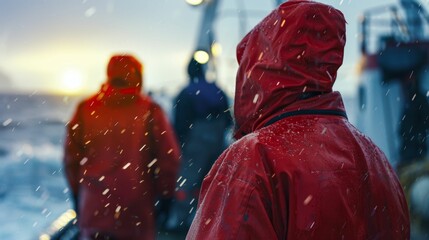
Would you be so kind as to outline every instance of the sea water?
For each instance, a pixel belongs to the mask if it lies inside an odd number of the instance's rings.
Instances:
[[[54,220],[71,207],[69,196],[69,189],[64,175],[62,163],[65,127],[72,114],[77,103],[82,97],[71,97],[55,95],[29,94],[8,94],[2,93],[0,97],[0,239],[37,239],[40,234],[47,229]]]

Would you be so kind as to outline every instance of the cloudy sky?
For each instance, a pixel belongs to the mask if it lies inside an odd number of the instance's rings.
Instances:
[[[113,53],[124,52],[133,53],[145,63],[145,90],[162,91],[175,94],[186,82],[186,65],[195,46],[202,12],[200,8],[188,6],[184,0],[10,0],[0,0],[0,91],[48,92],[61,93],[73,92],[88,93],[97,90],[105,78],[105,69],[108,59]],[[235,47],[245,33],[275,7],[274,0],[224,0],[220,2],[215,34],[222,47],[222,54],[218,61],[219,77],[217,81],[229,94],[233,95],[236,65],[235,58]],[[329,4],[343,11],[347,21],[347,41],[344,65],[340,70],[336,89],[349,93],[354,93],[356,83],[355,70],[359,57],[358,35],[359,17],[363,11],[370,8],[400,2],[395,0],[324,0],[320,2]],[[246,24],[240,26],[237,14],[244,11],[247,16]],[[428,0],[422,0],[423,5],[427,5]]]

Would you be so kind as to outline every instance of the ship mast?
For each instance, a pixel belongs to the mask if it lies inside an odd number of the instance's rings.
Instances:
[[[220,0],[185,0],[191,5],[196,6],[200,6],[203,12],[197,37],[197,41],[193,56],[197,61],[203,64],[208,64],[209,71],[216,77],[216,68],[214,63],[214,59],[217,54],[217,44],[214,29],[215,22],[218,14],[219,8]],[[242,9],[238,12],[242,14],[240,14],[239,19],[241,26],[241,31],[243,31],[243,25],[246,21],[246,19],[242,19],[247,17],[243,4],[239,4]],[[286,1],[287,0],[274,0],[274,7]]]
[[[406,24],[408,28],[407,29],[408,36],[410,41],[421,40],[424,38],[424,32],[423,23],[421,17],[422,12],[422,8],[420,4],[414,0],[401,0],[400,3],[402,6],[405,12],[405,18]]]

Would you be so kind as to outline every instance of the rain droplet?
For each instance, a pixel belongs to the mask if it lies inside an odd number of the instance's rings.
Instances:
[[[89,18],[89,17],[93,16],[96,12],[96,8],[94,7],[92,7],[88,9],[85,11],[85,16]]]
[[[182,187],[186,181],[188,179],[184,179],[179,186]]]
[[[141,151],[145,148],[146,144],[145,144],[138,150]]]
[[[80,165],[82,166],[89,160],[87,159],[89,158],[85,157],[80,161]]]
[[[254,105],[258,100],[259,96],[259,94],[255,94],[253,101]]]
[[[264,54],[264,52],[261,52],[258,58],[258,60],[261,60]]]
[[[114,218],[117,219],[119,218],[120,214],[121,206],[117,206],[117,208],[115,210]]]
[[[307,86],[304,86],[303,91],[301,92],[306,92],[307,88]]]
[[[311,195],[307,196],[307,197],[304,201],[303,203],[304,205],[308,205],[311,201],[313,197],[311,196],[313,195]]]
[[[131,163],[128,162],[128,163],[124,165],[122,169],[124,170],[128,168],[129,167]]]
[[[333,78],[329,71],[326,71],[326,72],[328,75],[331,81],[333,81]]]
[[[9,125],[12,121],[12,119],[10,118],[6,120],[5,120],[2,125],[5,126]]]
[[[156,157],[155,159],[154,159],[147,165],[149,169],[150,168],[157,162],[157,161]]]
[[[374,216],[378,207],[379,206],[375,206],[372,212],[371,216]]]

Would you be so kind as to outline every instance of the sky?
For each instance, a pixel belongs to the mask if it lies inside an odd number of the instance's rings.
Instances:
[[[105,81],[105,70],[109,57],[116,53],[132,53],[145,65],[144,80],[145,91],[163,92],[174,94],[187,83],[186,66],[195,48],[199,31],[199,26],[203,8],[190,6],[183,0],[4,0],[0,0],[0,92],[56,93],[63,94],[81,93],[86,94],[97,91],[101,83]],[[235,46],[249,30],[275,7],[275,0],[220,0],[218,17],[215,23],[215,37],[222,47],[222,53],[217,60],[218,68],[217,82],[229,95],[233,97],[237,64],[235,58]],[[319,2],[328,4],[341,10],[344,14],[348,23],[344,63],[339,72],[335,88],[346,94],[354,94],[358,83],[357,70],[360,55],[359,50],[359,18],[365,10],[378,6],[397,3],[400,0],[324,0]],[[244,13],[247,17],[244,25],[240,25],[238,15]],[[426,7],[429,0],[420,0]]]

